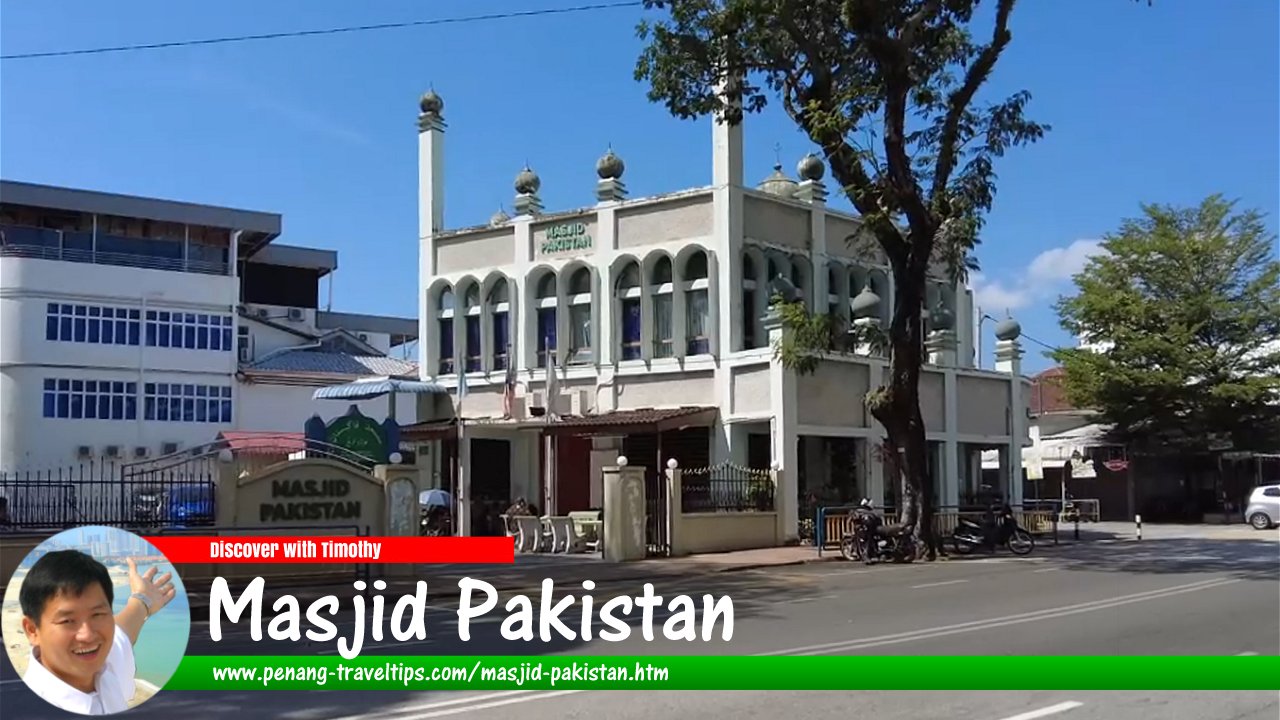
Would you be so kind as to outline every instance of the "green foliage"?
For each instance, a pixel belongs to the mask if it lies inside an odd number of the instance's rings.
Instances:
[[[995,194],[994,161],[1009,149],[1039,139],[1048,128],[1024,117],[1030,94],[1019,91],[1000,101],[978,103],[977,96],[1012,37],[1007,24],[1016,0],[997,0],[993,20],[981,28],[975,14],[979,0],[646,0],[647,8],[666,10],[666,19],[641,23],[638,35],[648,43],[637,64],[636,78],[650,83],[649,97],[682,119],[714,115],[735,123],[777,97],[792,120],[823,152],[834,176],[863,219],[865,231],[883,247],[897,273],[923,278],[931,258],[945,260],[956,278],[977,267],[971,254]],[[902,309],[907,316],[920,316],[913,302]],[[723,86],[726,76],[738,79]]]
[[[1151,449],[1205,450],[1210,434],[1230,433],[1237,448],[1280,449],[1280,264],[1273,253],[1276,241],[1256,211],[1235,212],[1235,204],[1215,194],[1191,209],[1144,204],[1141,217],[1127,220],[1101,244],[1105,254],[1094,257],[1075,279],[1080,292],[1057,303],[1063,328],[1107,349],[1101,353],[1079,348],[1057,351],[1053,357],[1064,366],[1067,396],[1077,405],[1095,408],[1126,440]]]

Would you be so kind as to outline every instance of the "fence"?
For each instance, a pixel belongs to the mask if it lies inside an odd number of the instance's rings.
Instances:
[[[54,530],[86,525],[98,525],[141,528],[162,527],[192,527],[214,523],[215,477],[212,468],[188,466],[166,472],[131,475],[122,464],[89,462],[84,464],[48,470],[8,472],[0,473],[0,496],[7,500],[9,523],[13,529]]]
[[[741,512],[770,512],[775,510],[775,484],[771,471],[745,468],[728,463],[723,463],[715,466],[684,470],[681,476],[682,483],[681,512],[688,513]]]

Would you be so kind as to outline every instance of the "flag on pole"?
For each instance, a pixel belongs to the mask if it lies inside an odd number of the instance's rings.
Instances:
[[[503,404],[504,418],[509,419],[513,417],[514,411],[514,404],[517,379],[517,375],[514,358],[510,345],[508,345],[507,364],[506,374],[504,379],[503,396]]]

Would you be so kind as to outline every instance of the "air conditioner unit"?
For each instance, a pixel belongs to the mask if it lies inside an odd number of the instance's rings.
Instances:
[[[290,308],[288,311],[288,319],[291,321],[299,322],[304,320],[305,316],[303,310],[298,308]]]
[[[80,445],[77,449],[77,456],[80,458],[87,458],[93,456],[93,450],[92,446],[84,445]]]
[[[146,458],[149,454],[149,448],[145,446],[136,446],[133,451],[134,458]]]
[[[175,442],[167,442],[162,445],[162,454],[167,455],[171,455],[177,453],[179,449],[179,444]]]
[[[360,341],[365,342],[369,341],[369,337],[367,333],[359,333],[357,336]]]
[[[121,456],[121,448],[117,445],[109,445],[104,447],[104,456],[110,458],[117,458]]]
[[[269,315],[269,310],[266,308],[257,308],[255,312],[256,317],[266,319]]]

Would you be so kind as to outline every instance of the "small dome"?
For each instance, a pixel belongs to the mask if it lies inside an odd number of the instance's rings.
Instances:
[[[793,180],[789,178],[783,173],[781,164],[775,164],[773,173],[757,186],[757,189],[764,192],[787,198],[793,197],[797,189],[797,183]]]
[[[490,223],[491,226],[499,226],[510,220],[510,216],[501,207],[491,216]]]
[[[998,340],[1005,341],[1010,341],[1015,340],[1021,335],[1021,327],[1019,323],[1010,316],[996,324],[994,332]]]
[[[613,152],[612,148],[609,148],[605,155],[597,161],[596,168],[598,176],[602,179],[618,179],[622,176],[625,169],[625,165],[622,159]]]
[[[442,112],[444,103],[441,97],[433,90],[430,90],[420,98],[420,109],[423,114],[433,114],[438,115]]]
[[[881,299],[867,284],[863,289],[850,303],[850,309],[855,319],[859,318],[874,317],[878,316]]]
[[[801,159],[797,166],[797,172],[799,176],[805,180],[814,181],[821,181],[825,172],[825,167],[822,161],[812,153],[808,153],[805,157]]]
[[[540,188],[540,179],[536,173],[526,165],[522,171],[515,177],[514,187],[517,193],[524,194],[536,194]]]
[[[930,311],[929,320],[933,330],[938,331],[948,331],[954,329],[955,316],[945,303],[940,300],[934,308]]]

